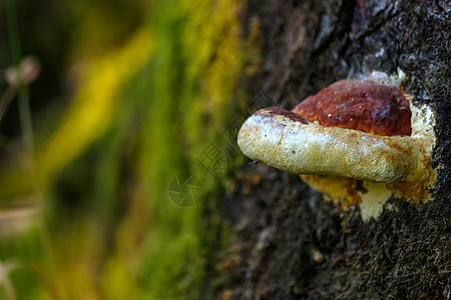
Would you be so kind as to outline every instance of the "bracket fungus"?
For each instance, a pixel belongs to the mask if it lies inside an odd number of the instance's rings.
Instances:
[[[430,165],[430,158],[435,139],[432,127],[432,114],[426,107],[421,110],[412,105],[410,97],[405,95],[398,87],[370,81],[348,80],[337,81],[313,96],[308,97],[291,111],[273,107],[261,109],[245,121],[238,134],[238,144],[243,153],[250,158],[291,173],[300,174],[301,178],[314,188],[325,194],[327,198],[341,205],[345,209],[359,203],[363,219],[379,214],[384,203],[392,196],[405,198],[415,202],[429,198],[428,190],[432,185],[436,177],[436,172]]]

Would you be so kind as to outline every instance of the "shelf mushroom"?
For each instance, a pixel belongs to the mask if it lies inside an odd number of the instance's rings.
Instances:
[[[346,208],[350,205],[361,204],[362,214],[366,217],[376,214],[373,210],[380,212],[383,203],[391,196],[398,196],[410,199],[415,202],[428,197],[428,188],[432,185],[436,175],[429,162],[434,142],[433,131],[430,127],[424,131],[424,126],[412,125],[411,120],[419,120],[417,110],[413,119],[410,102],[398,87],[371,82],[347,79],[334,83],[317,94],[306,99],[290,111],[274,107],[259,110],[245,121],[238,134],[238,144],[243,153],[250,158],[291,173],[300,174],[302,179],[337,203]]]

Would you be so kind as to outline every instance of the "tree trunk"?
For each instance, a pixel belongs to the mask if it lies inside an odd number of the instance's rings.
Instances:
[[[270,0],[265,2],[250,0],[243,14],[244,34],[254,49],[260,50],[260,59],[250,60],[249,69],[256,70],[245,83],[245,88],[253,94],[263,89],[280,107],[290,109],[308,96],[314,94],[334,81],[377,71],[393,74],[405,73],[404,90],[414,96],[414,104],[429,104],[435,113],[435,133],[437,138],[431,162],[438,173],[432,201],[414,204],[402,199],[389,199],[380,216],[362,222],[359,205],[346,211],[323,200],[322,195],[309,187],[296,176],[261,164],[244,166],[234,174],[234,191],[220,199],[220,208],[232,231],[228,255],[216,267],[220,298],[245,299],[449,299],[451,295],[451,241],[450,232],[451,128],[448,122],[451,115],[450,71],[451,7],[447,1],[386,1],[358,0],[286,1]]]

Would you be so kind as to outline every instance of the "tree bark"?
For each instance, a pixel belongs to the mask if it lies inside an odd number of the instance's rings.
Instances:
[[[451,197],[451,128],[448,123],[451,115],[451,72],[450,68],[451,38],[451,7],[447,1],[388,1],[357,0],[287,1],[269,0],[265,2],[250,0],[243,14],[244,35],[254,48],[260,50],[260,59],[251,60],[250,65],[255,71],[243,85],[251,94],[263,90],[281,107],[291,109],[303,99],[337,80],[378,71],[390,74],[405,72],[404,90],[414,96],[414,104],[428,104],[434,109],[436,119],[435,132],[437,139],[431,164],[438,172],[437,182],[432,192],[434,200],[414,205],[403,199],[390,199],[379,217],[362,222],[358,205],[346,211],[324,201],[321,194],[311,189],[295,175],[286,173],[261,164],[243,166],[233,177],[235,184],[232,192],[220,199],[220,208],[231,229],[231,243],[228,254],[216,267],[219,283],[218,292],[221,298],[243,299],[446,299],[451,297],[451,240],[450,233]]]

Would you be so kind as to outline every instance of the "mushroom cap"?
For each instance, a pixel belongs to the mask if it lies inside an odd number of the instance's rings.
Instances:
[[[399,136],[410,136],[412,131],[411,126],[411,114],[409,103],[399,88],[375,83],[348,79],[336,82],[314,95],[307,98],[291,111],[298,114],[313,122],[318,121],[320,125],[358,130],[363,132],[386,136],[396,135]]]

